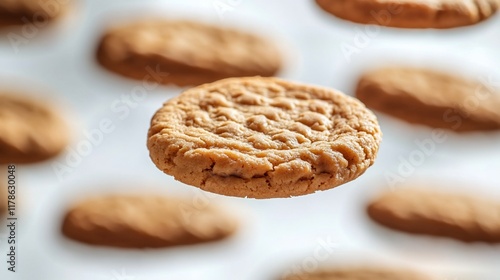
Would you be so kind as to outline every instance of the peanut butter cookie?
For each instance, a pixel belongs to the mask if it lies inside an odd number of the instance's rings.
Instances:
[[[175,84],[180,86],[201,84],[215,81],[223,78],[258,75],[263,76],[272,76],[279,70],[281,63],[280,54],[273,44],[257,36],[239,31],[196,22],[186,21],[149,20],[132,23],[109,31],[103,37],[98,48],[97,59],[105,67],[112,71],[130,78],[165,84]]]
[[[159,169],[181,181],[207,191],[232,196],[258,198],[277,198],[303,195],[332,188],[353,180],[365,172],[374,162],[381,139],[381,133],[375,116],[359,101],[334,90],[290,82],[275,78],[252,77],[227,79],[193,88],[170,100],[154,115],[149,132],[148,146],[152,160]]]
[[[494,15],[500,7],[500,0],[316,0],[316,3],[324,10],[340,18],[358,23],[369,24],[375,24],[384,26],[404,28],[451,28],[472,25],[482,21]]]
[[[227,237],[234,233],[237,227],[236,222],[224,214],[221,210],[210,205],[196,207],[190,200],[152,195],[110,195],[87,199],[73,206],[66,215],[62,227],[62,232],[67,237],[80,242],[96,245],[131,248],[154,248],[194,244],[219,240]]]
[[[421,124],[437,128],[443,128],[458,131],[491,130],[500,129],[500,113],[498,109],[500,105],[500,92],[489,84],[485,84],[444,73],[426,69],[395,67],[375,70],[365,74],[361,77],[356,90],[356,96],[370,108],[380,111],[414,124]]]
[[[409,270],[378,268],[365,268],[361,267],[359,268],[347,268],[324,270],[308,273],[297,274],[281,278],[281,280],[431,280],[431,278],[422,274]]]
[[[23,25],[29,23],[39,23],[43,22],[45,23],[53,20],[61,16],[68,8],[72,1],[73,0],[52,0],[48,1],[44,0],[2,0],[0,3],[0,27],[19,25]]]
[[[0,180],[1,178],[2,182],[0,182],[0,218],[1,218],[7,213],[8,207],[7,196],[8,198],[8,189],[6,183],[5,183],[7,179],[2,176],[0,176]]]
[[[368,215],[377,222],[390,228],[406,232],[420,234],[449,237],[467,242],[480,241],[494,243],[500,242],[500,203],[467,195],[412,188],[406,188],[400,190],[383,194],[369,205],[367,209]]]
[[[48,159],[57,155],[66,147],[69,141],[69,133],[67,125],[51,106],[38,101],[13,95],[0,94],[0,164],[19,163],[32,163]]]

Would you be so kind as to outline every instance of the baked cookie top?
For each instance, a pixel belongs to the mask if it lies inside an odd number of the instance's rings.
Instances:
[[[193,88],[168,101],[152,118],[148,142],[151,158],[159,169],[181,181],[208,191],[231,196],[258,198],[268,198],[298,196],[332,188],[355,179],[374,163],[381,139],[381,132],[375,116],[359,101],[334,90],[290,82],[275,78],[252,77],[227,79]]]
[[[131,248],[153,248],[192,244],[220,240],[236,232],[237,223],[220,209],[210,205],[202,205],[194,204],[192,200],[155,195],[124,195],[109,195],[86,199],[74,205],[67,213],[63,221],[62,230],[63,234],[72,239],[89,244],[98,245]]]
[[[67,125],[60,115],[51,106],[36,100],[11,94],[0,94],[0,164],[19,163],[32,163],[48,159],[56,155],[66,147],[69,141],[69,133]]]
[[[343,268],[317,271],[309,273],[297,274],[281,278],[281,280],[404,280],[431,280],[431,278],[422,274],[413,271],[398,269],[376,268],[369,268],[361,267],[357,268],[353,267],[354,268]]]
[[[475,81],[433,70],[407,67],[389,67],[374,70],[364,74],[359,80],[356,92],[356,96],[365,103],[368,107],[388,113],[413,123],[420,123],[435,127],[446,128],[460,131],[500,129],[500,113],[498,109],[500,105],[500,91],[492,85]]]
[[[147,66],[167,72],[173,77],[181,75],[188,76],[205,76],[209,78],[217,77],[248,76],[254,75],[271,76],[277,72],[281,64],[281,55],[274,45],[258,36],[240,31],[187,20],[170,20],[159,19],[155,20],[139,21],[109,30],[101,41],[98,53],[98,57],[103,65],[112,68],[118,64],[125,64],[139,69]],[[167,77],[168,82],[184,84],[189,82],[171,80]],[[144,77],[144,72],[140,78]],[[130,75],[133,73],[124,73]]]
[[[469,242],[475,241],[500,242],[500,203],[492,200],[465,194],[430,190],[413,187],[406,187],[399,190],[385,193],[371,202],[367,209],[369,216],[377,222],[389,227],[407,232],[449,237]]]
[[[359,23],[370,24],[376,24],[385,26],[405,28],[449,28],[465,26],[475,24],[492,16],[496,13],[500,6],[500,0],[316,0],[316,2],[321,8],[330,13],[341,18]]]

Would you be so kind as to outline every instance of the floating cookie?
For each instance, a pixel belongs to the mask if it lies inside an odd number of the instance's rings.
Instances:
[[[396,269],[378,268],[363,268],[349,268],[325,270],[307,273],[296,274],[281,278],[281,280],[431,280],[431,277],[409,270]]]
[[[500,242],[500,203],[462,194],[438,192],[434,191],[410,188],[386,193],[370,204],[367,209],[368,215],[377,222],[393,229],[411,233],[449,237],[468,242],[479,241],[494,243]]]
[[[439,72],[425,69],[411,68],[385,68],[372,71],[363,75],[360,79],[355,95],[370,108],[393,116],[414,124],[421,124],[437,128],[443,128],[458,131],[491,130],[500,129],[500,92],[489,85]]]
[[[231,196],[258,198],[272,198],[298,196],[332,188],[353,180],[365,172],[374,162],[381,139],[381,133],[375,116],[359,101],[334,90],[290,82],[274,78],[231,78],[193,88],[170,100],[154,115],[149,132],[148,146],[151,158],[158,168],[178,180],[210,192]]]
[[[281,63],[280,54],[273,44],[257,36],[238,31],[196,22],[182,21],[151,20],[133,23],[122,27],[110,30],[101,40],[97,55],[97,59],[103,66],[112,71],[131,78],[164,84],[189,85],[196,85],[215,81],[223,78],[258,75],[263,76],[272,76],[279,70]]]
[[[195,205],[192,201],[155,195],[115,195],[87,199],[77,204],[66,214],[62,227],[63,235],[73,239],[87,244],[131,248],[154,248],[194,244],[219,240],[227,237],[234,233],[237,227],[235,222],[220,210],[210,205]]]
[[[53,108],[39,101],[12,95],[0,94],[0,164],[23,163],[32,163],[48,159],[57,155],[65,148],[69,141],[69,133],[68,128],[63,120],[56,112]]]
[[[329,13],[346,20],[364,24],[375,24],[384,26],[404,28],[437,28],[441,29],[458,27],[472,25],[487,19],[494,15],[500,7],[500,0],[406,0],[402,1],[394,0],[316,0],[316,2],[321,8]]]
[[[72,1],[68,0],[53,0],[49,1],[41,0],[2,0],[0,3],[0,27],[4,26],[21,25],[30,23],[43,24],[53,20],[61,16],[65,12]]]

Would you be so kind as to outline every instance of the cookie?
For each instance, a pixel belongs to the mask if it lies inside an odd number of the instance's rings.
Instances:
[[[255,35],[246,33],[236,30],[196,22],[176,20],[151,20],[136,22],[108,31],[103,37],[97,50],[97,58],[101,65],[114,72],[130,78],[165,84],[173,84],[181,86],[203,84],[230,77],[251,76],[257,75],[264,76],[273,76],[279,69],[281,64],[280,53],[273,44]]]
[[[194,204],[192,200],[154,195],[130,195],[110,195],[86,199],[73,206],[67,213],[63,221],[62,230],[63,234],[69,238],[80,242],[95,245],[129,248],[155,248],[194,244],[221,240],[233,234],[237,227],[236,222],[219,209],[209,204],[201,206]]]
[[[447,237],[469,242],[480,241],[494,243],[500,242],[500,203],[464,194],[450,193],[412,188],[406,188],[400,190],[383,194],[368,206],[367,213],[373,220],[387,227],[397,230],[412,233]]]
[[[61,16],[65,11],[69,5],[70,0],[54,0],[50,1],[40,0],[2,0],[0,3],[0,27],[20,25],[31,23],[39,23],[52,21]]]
[[[494,15],[500,7],[500,0],[393,0],[316,0],[316,2],[323,10],[340,18],[358,23],[367,24],[375,24],[385,26],[403,28],[436,28],[441,29],[458,27],[472,25],[487,19]]]
[[[12,94],[0,94],[0,164],[9,164],[32,163],[42,161],[58,155],[69,143],[69,131],[65,122],[55,109],[43,102],[27,98]]]
[[[4,176],[0,176],[0,180],[1,178],[2,182],[0,182],[0,218],[4,216],[7,212],[8,208],[8,204],[7,200],[8,194],[8,189],[6,183],[7,178],[4,178]]]
[[[355,267],[351,268],[346,268],[323,270],[307,273],[300,273],[281,278],[281,280],[431,280],[431,277],[410,270],[379,268],[374,268]]]
[[[230,196],[257,198],[279,198],[309,194],[321,190],[330,189],[355,179],[362,174],[374,163],[381,139],[381,133],[375,116],[360,102],[335,90],[285,81],[277,78],[248,77],[226,79],[190,89],[165,103],[152,119],[148,137],[148,146],[151,158],[158,168],[181,182],[198,187],[207,191]]]
[[[481,83],[445,73],[427,69],[397,67],[374,70],[363,75],[359,80],[356,91],[356,96],[370,108],[390,115],[414,124],[421,124],[432,127],[454,130],[460,132],[482,130],[495,130],[500,128],[500,113],[498,109],[500,105],[500,91]]]

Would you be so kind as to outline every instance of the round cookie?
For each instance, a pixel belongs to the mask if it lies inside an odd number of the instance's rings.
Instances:
[[[458,27],[472,25],[482,21],[494,15],[500,7],[500,0],[316,0],[316,3],[324,10],[340,18],[351,21],[364,24],[376,24],[384,26],[404,28],[437,28],[441,29]]]
[[[43,22],[51,21],[61,16],[66,10],[70,0],[45,1],[39,0],[2,0],[0,3],[0,27],[20,25],[23,25],[28,23]]]
[[[355,268],[345,268],[325,270],[307,273],[296,274],[281,278],[281,280],[404,280],[431,280],[431,278],[425,275],[410,270],[394,269],[353,267]]]
[[[370,203],[367,209],[368,215],[375,221],[387,227],[397,230],[412,233],[448,237],[467,242],[479,241],[493,243],[500,243],[500,203],[465,194],[449,193],[408,187],[400,190],[385,193]]]
[[[48,105],[35,100],[12,95],[0,94],[0,164],[12,164],[33,163],[48,159],[57,155],[66,147],[69,141],[69,134],[68,127],[60,116]]]
[[[485,84],[444,73],[426,69],[397,67],[374,70],[363,75],[359,80],[356,91],[356,96],[370,108],[390,115],[414,124],[421,124],[436,128],[443,128],[458,131],[493,130],[500,129],[500,113],[498,109],[500,105],[500,92],[496,89],[490,88]]]
[[[98,49],[97,58],[101,65],[114,72],[130,78],[165,84],[175,84],[181,86],[202,84],[229,77],[250,76],[258,75],[263,76],[272,76],[278,71],[281,65],[280,53],[273,44],[257,36],[239,31],[196,22],[186,21],[149,20],[132,23],[109,31],[103,36]]]
[[[67,213],[62,224],[62,231],[65,236],[74,240],[89,244],[96,245],[131,248],[154,248],[193,244],[214,241],[226,238],[236,231],[237,225],[235,221],[219,209],[210,205],[202,207],[196,207],[192,201],[155,195],[111,195],[87,199],[75,205]]]
[[[151,158],[158,168],[178,180],[210,192],[231,196],[258,198],[277,198],[303,195],[332,188],[353,180],[362,174],[374,163],[381,139],[381,133],[375,116],[359,101],[334,90],[290,82],[275,78],[252,77],[248,78],[231,78],[193,88],[170,100],[153,116],[148,136],[148,146]]]

